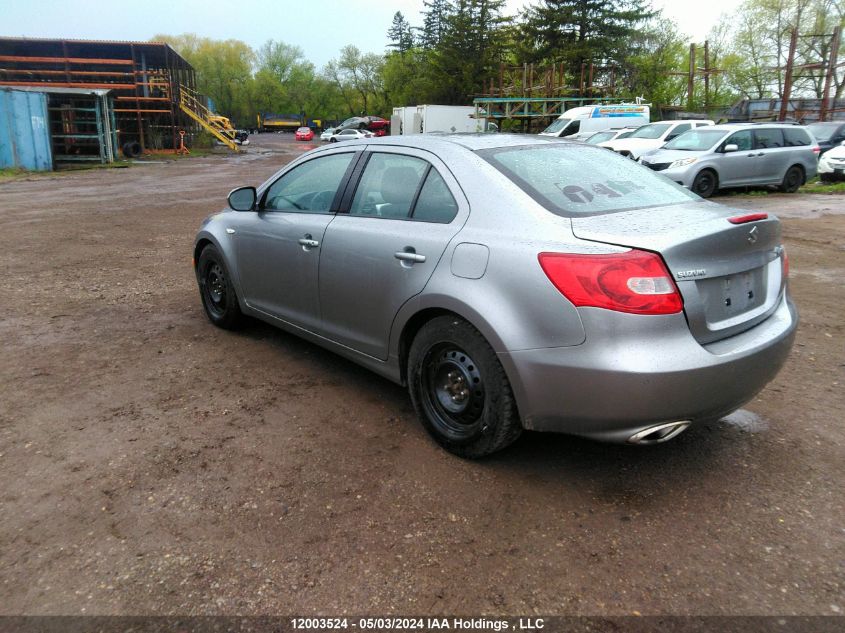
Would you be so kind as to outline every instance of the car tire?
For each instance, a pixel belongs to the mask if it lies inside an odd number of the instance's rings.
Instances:
[[[795,193],[804,183],[804,169],[798,165],[792,165],[787,171],[780,186],[780,191],[787,193]]]
[[[331,138],[328,140],[332,143],[336,143],[337,141],[337,139],[335,138]]]
[[[196,268],[197,279],[203,306],[209,319],[214,325],[226,329],[235,329],[242,323],[243,319],[234,286],[224,260],[216,246],[208,244],[201,253]]]
[[[703,198],[709,198],[717,192],[718,188],[718,176],[712,170],[706,169],[697,174],[692,184],[692,191],[696,194]]]
[[[431,320],[422,327],[413,340],[408,355],[408,387],[414,408],[424,427],[439,445],[462,458],[479,458],[503,449],[515,441],[521,434],[522,428],[514,397],[505,372],[495,353],[483,336],[470,324],[455,316],[443,316]]]
[[[832,174],[819,174],[819,178],[820,182],[825,183],[831,183],[835,180]]]

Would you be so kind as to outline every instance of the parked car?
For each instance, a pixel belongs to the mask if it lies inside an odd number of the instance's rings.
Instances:
[[[375,137],[373,133],[365,130],[353,129],[345,129],[341,130],[337,130],[329,137],[329,141],[333,143],[333,142],[353,140],[371,138]]]
[[[702,197],[709,197],[722,187],[778,185],[782,191],[792,193],[808,180],[816,175],[819,146],[804,127],[785,124],[727,124],[690,130],[666,144],[663,148],[644,153],[639,161],[646,166],[687,187]]]
[[[702,126],[712,126],[714,121],[704,120],[672,120],[657,122],[642,126],[625,138],[599,143],[600,146],[609,148],[636,161],[644,151],[658,148],[687,131]]]
[[[819,144],[822,155],[829,150],[841,144],[845,139],[845,121],[833,121],[829,122],[818,122],[807,125],[808,130]]]
[[[295,135],[295,140],[300,141],[311,141],[314,137],[314,133],[312,129],[308,127],[301,127],[296,130]]]
[[[193,259],[202,303],[212,324],[234,328],[248,314],[330,349],[407,388],[424,427],[445,448],[464,457],[479,457],[506,447],[526,429],[569,433],[602,440],[646,444],[669,440],[696,422],[720,418],[754,397],[778,372],[790,352],[798,317],[787,289],[787,262],[777,217],[713,204],[632,161],[586,144],[506,134],[457,136],[413,135],[326,146],[302,155],[258,187],[235,188],[229,195],[230,209],[207,217],[196,236]]]
[[[824,182],[830,182],[840,180],[845,180],[845,140],[840,145],[829,150],[823,154],[819,160],[818,167],[818,174],[820,179]]]
[[[329,127],[322,132],[320,136],[320,140],[326,142],[330,141],[331,137],[338,131],[336,127]]]
[[[633,127],[616,128],[599,132],[590,136],[583,141],[592,145],[596,145],[600,143],[629,137],[639,126]]]

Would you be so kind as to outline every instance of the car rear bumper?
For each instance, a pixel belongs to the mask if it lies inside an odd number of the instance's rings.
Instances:
[[[613,442],[625,442],[644,430],[661,423],[713,419],[733,411],[755,396],[781,369],[791,349],[798,320],[797,310],[785,295],[776,311],[762,323],[738,335],[703,346],[691,336],[683,314],[660,316],[637,316],[596,309],[581,309],[587,336],[585,343],[577,346],[515,351],[499,355],[511,382],[524,426],[528,429],[572,434]]]

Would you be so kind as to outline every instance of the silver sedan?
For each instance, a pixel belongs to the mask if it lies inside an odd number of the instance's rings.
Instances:
[[[722,417],[752,398],[778,373],[791,348],[798,317],[787,288],[787,261],[776,217],[713,205],[633,161],[585,144],[510,135],[415,136],[340,143],[306,153],[258,187],[236,188],[229,196],[230,209],[206,218],[195,240],[194,259],[202,303],[212,324],[234,328],[249,314],[329,349],[406,387],[423,425],[444,448],[466,457],[479,457],[506,447],[525,429],[569,433],[602,440],[646,444],[669,440],[695,422]]]

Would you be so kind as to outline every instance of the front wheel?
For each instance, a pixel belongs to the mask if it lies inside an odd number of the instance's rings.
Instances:
[[[787,193],[795,193],[804,182],[804,174],[803,170],[800,166],[794,165],[787,170],[780,188],[781,191]]]
[[[204,309],[209,319],[213,324],[225,329],[236,329],[243,319],[234,287],[222,256],[216,247],[209,244],[203,250],[198,261],[196,271],[199,288]]]
[[[408,359],[408,384],[412,403],[425,428],[440,445],[456,455],[467,458],[479,458],[505,448],[518,438],[522,430],[516,405],[507,377],[495,353],[481,334],[467,322],[457,317],[445,316],[431,320],[419,331],[410,348]]]
[[[718,190],[718,179],[715,173],[709,170],[704,170],[695,176],[692,187],[692,191],[703,198],[709,198]]]

